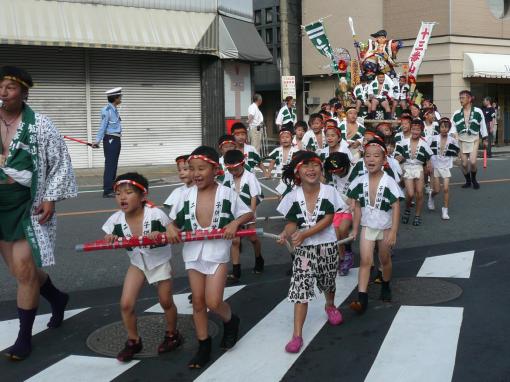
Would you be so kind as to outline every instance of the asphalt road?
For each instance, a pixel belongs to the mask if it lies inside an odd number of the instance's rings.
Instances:
[[[422,227],[401,226],[394,256],[394,281],[402,280],[402,302],[397,288],[394,293],[397,297],[392,304],[381,304],[371,295],[370,309],[363,317],[356,317],[346,306],[355,293],[355,275],[340,280],[338,288],[346,293],[339,301],[345,322],[339,327],[332,327],[321,321],[316,332],[305,337],[307,348],[292,360],[284,359],[270,368],[272,374],[258,380],[308,381],[317,379],[356,381],[369,380],[374,373],[383,382],[387,373],[395,377],[398,371],[386,369],[388,364],[402,364],[401,376],[392,380],[408,380],[410,370],[430,370],[431,375],[417,380],[439,380],[432,377],[434,371],[454,381],[508,381],[510,373],[506,356],[510,350],[506,327],[510,297],[506,275],[509,271],[510,231],[507,195],[510,188],[509,157],[500,157],[489,160],[489,169],[479,171],[481,190],[460,189],[462,178],[459,169],[453,169],[453,185],[451,189],[450,221],[441,221],[439,212],[424,211]],[[69,309],[89,308],[69,320],[58,331],[44,331],[34,337],[35,349],[30,359],[19,364],[0,360],[1,379],[7,381],[24,380],[35,375],[35,380],[44,380],[41,375],[54,365],[62,365],[70,356],[105,357],[91,351],[85,344],[87,337],[95,330],[119,320],[118,300],[128,260],[122,251],[105,251],[85,254],[73,252],[74,244],[102,238],[101,226],[116,207],[112,199],[103,199],[100,192],[85,192],[75,199],[58,204],[59,226],[56,255],[58,264],[48,270],[55,284],[72,294]],[[262,243],[267,269],[262,276],[252,275],[253,257],[249,243],[244,244],[242,265],[244,270],[242,284],[247,286],[228,299],[234,310],[242,313],[241,342],[227,356],[232,358],[229,368],[222,368],[223,353],[217,349],[221,335],[214,337],[213,363],[202,374],[203,380],[220,380],[215,375],[228,375],[229,369],[237,372],[229,380],[250,380],[250,375],[264,375],[264,364],[281,356],[282,346],[271,343],[276,336],[284,344],[290,337],[292,324],[289,320],[284,330],[271,337],[272,324],[265,329],[269,334],[260,331],[265,319],[275,323],[281,321],[280,303],[286,310],[290,304],[284,302],[289,281],[285,274],[289,261],[287,250],[264,238]],[[166,380],[175,381],[195,380],[202,372],[189,372],[185,365],[193,353],[193,349],[185,348],[172,354],[161,357],[147,358],[108,378],[126,381]],[[422,268],[430,257],[474,250],[469,276],[459,278],[455,273],[431,278],[432,282],[443,281],[444,285],[413,284]],[[453,327],[460,329],[455,337],[441,336],[431,343],[419,342],[421,338],[432,338],[441,324],[434,325],[436,311],[421,313],[430,314],[424,324],[412,329],[412,336],[398,325],[409,305],[411,310],[425,307],[440,308],[453,315],[452,324],[445,333],[454,333]],[[0,267],[0,320],[15,319],[15,282],[7,273],[5,267]],[[189,292],[179,248],[174,248],[175,293]],[[270,190],[264,189],[266,199],[257,211],[259,216],[274,216],[277,200]],[[154,290],[147,286],[142,292],[138,308],[140,314],[157,302]],[[172,189],[170,185],[159,184],[151,190],[151,199],[160,205]],[[419,365],[410,366],[405,354],[412,354],[412,344],[420,347]],[[261,224],[267,232],[278,233],[283,225],[280,221]],[[253,357],[260,369],[244,373],[241,364],[247,362]],[[394,363],[389,361],[388,344],[400,350]],[[61,380],[79,380],[79,368],[75,373],[61,374]],[[447,298],[448,287],[459,290],[462,294]],[[393,333],[407,340],[403,343],[391,343]],[[256,356],[242,357],[249,348],[255,346]],[[432,304],[426,299],[435,293],[440,300]],[[426,359],[437,357],[440,364],[428,365]],[[44,301],[40,308],[41,315],[50,311]],[[274,189],[277,181],[263,181],[264,185]],[[307,326],[318,321],[311,313]],[[454,314],[461,311],[460,322],[455,321]],[[216,317],[211,317],[212,322],[221,327]],[[87,370],[81,375],[87,381]],[[442,315],[440,322],[449,322]]]

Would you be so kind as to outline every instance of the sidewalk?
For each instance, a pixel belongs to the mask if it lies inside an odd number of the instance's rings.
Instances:
[[[179,183],[180,181],[177,174],[175,165],[156,165],[154,166],[123,166],[118,168],[117,174],[122,174],[128,172],[138,172],[146,177],[149,181],[151,186],[160,183]],[[99,168],[87,168],[75,169],[75,173],[79,187],[94,188],[102,188],[103,180],[103,167]]]

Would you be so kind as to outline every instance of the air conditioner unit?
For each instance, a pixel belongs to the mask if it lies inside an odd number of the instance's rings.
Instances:
[[[308,97],[306,101],[307,105],[316,105],[320,104],[320,97]]]

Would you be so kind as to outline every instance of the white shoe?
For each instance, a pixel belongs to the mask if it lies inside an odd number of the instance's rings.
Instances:
[[[449,220],[450,218],[448,214],[448,208],[444,208],[443,206],[442,211],[442,219],[445,220]]]
[[[427,202],[428,209],[432,211],[435,210],[435,205],[434,200],[431,194],[429,194],[428,203]]]

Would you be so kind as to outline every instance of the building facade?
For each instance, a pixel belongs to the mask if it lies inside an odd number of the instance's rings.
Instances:
[[[217,137],[225,132],[225,117],[234,98],[234,108],[241,110],[247,109],[251,92],[250,65],[254,62],[266,61],[272,58],[253,26],[251,4],[238,4],[230,0],[215,1],[93,0],[2,0],[4,14],[13,15],[0,25],[0,62],[4,65],[19,65],[31,73],[35,84],[28,101],[36,110],[49,116],[62,134],[93,142],[99,126],[100,110],[107,103],[105,91],[116,86],[123,87],[123,101],[120,112],[123,126],[122,148],[119,165],[138,165],[171,164],[176,156],[188,153],[202,143],[216,146]],[[84,145],[68,142],[75,168],[100,167],[104,164],[103,150],[94,150]],[[244,80],[247,97],[235,97],[237,90],[230,86],[233,76],[238,83]],[[232,74],[232,64],[243,68],[241,77]],[[249,48],[244,48],[247,40]]]
[[[403,64],[407,61],[422,21],[434,21],[438,23],[434,28],[424,60],[417,78],[418,86],[426,95],[431,97],[441,113],[450,117],[459,107],[458,92],[463,89],[469,89],[475,94],[475,104],[480,107],[483,97],[490,96],[498,103],[500,110],[497,139],[500,144],[510,142],[510,64],[510,21],[507,1],[477,0],[430,0],[425,7],[419,0],[388,0],[377,2],[362,0],[356,2],[324,0],[323,9],[317,9],[316,2],[303,0],[303,24],[308,23],[332,14],[324,21],[332,46],[346,47],[351,54],[355,54],[347,17],[352,15],[355,25],[355,30],[360,40],[368,39],[370,34],[380,29],[385,29],[390,39],[403,39],[404,47],[398,52],[398,61]],[[336,81],[323,70],[317,69],[325,59],[317,53],[305,36],[303,36],[303,75],[306,87],[310,88],[308,98],[316,97],[322,102],[330,98],[334,91]],[[312,110],[320,105],[311,105]]]
[[[277,136],[278,134],[275,123],[275,118],[282,104],[281,85],[281,41],[280,0],[254,0],[253,3],[255,27],[273,57],[273,62],[253,65],[254,79],[254,90],[262,95],[263,101],[261,108],[269,135]],[[302,115],[302,95],[301,41],[300,33],[301,19],[301,0],[287,0],[288,18],[288,35],[290,67],[290,75],[296,76],[296,94],[298,99],[296,103],[299,119]]]

